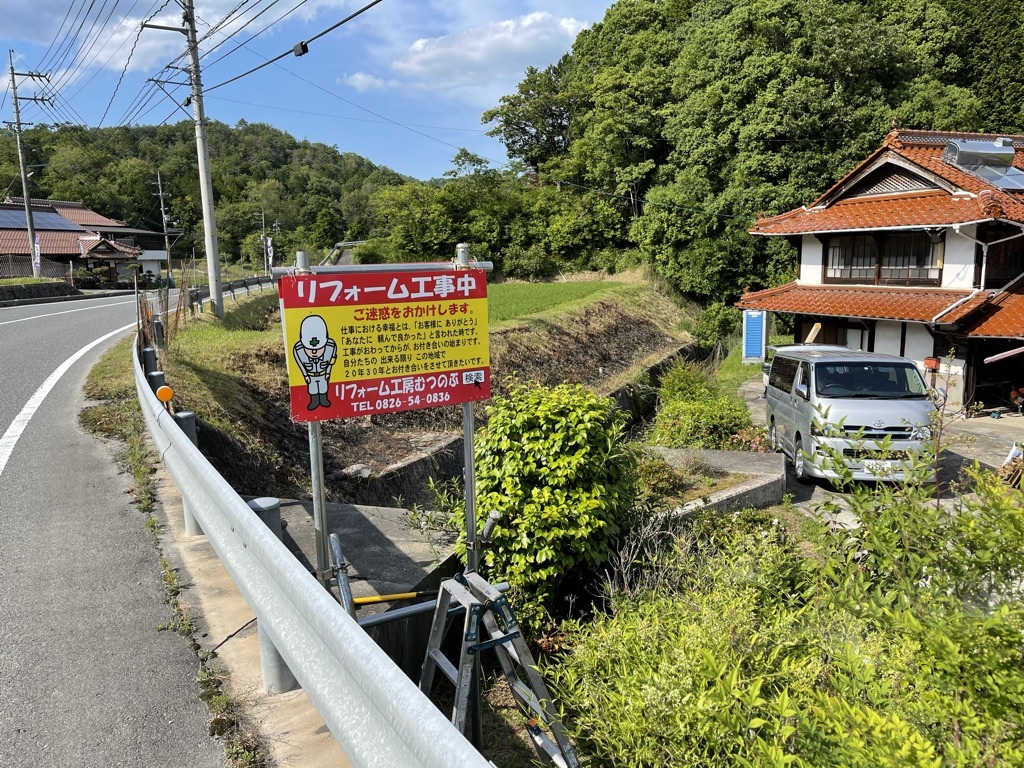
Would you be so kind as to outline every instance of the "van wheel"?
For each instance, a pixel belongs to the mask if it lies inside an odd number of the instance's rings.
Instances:
[[[796,438],[794,448],[794,474],[797,480],[802,483],[807,483],[811,481],[806,470],[806,459],[803,453],[803,449],[802,438],[798,435]]]
[[[777,434],[777,430],[774,418],[773,418],[770,424],[768,433],[769,443],[772,452],[776,453],[780,451],[780,447]]]

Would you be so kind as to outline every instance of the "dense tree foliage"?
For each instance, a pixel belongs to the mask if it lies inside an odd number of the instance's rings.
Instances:
[[[920,129],[1016,131],[1024,125],[1024,75],[1020,49],[1011,40],[1023,21],[1021,7],[1001,2],[998,14],[960,0],[857,3],[838,0],[625,0],[612,5],[602,22],[580,33],[571,52],[545,71],[530,70],[516,92],[484,116],[511,155],[530,165],[540,183],[557,185],[564,194],[598,195],[615,209],[614,240],[637,245],[658,271],[683,291],[704,299],[734,297],[745,285],[762,286],[786,279],[794,254],[781,244],[748,237],[746,230],[759,214],[776,214],[807,202],[877,146],[893,120]]]
[[[518,88],[482,116],[514,161],[500,170],[464,150],[455,155],[452,171],[430,182],[415,181],[323,144],[298,141],[266,124],[210,125],[211,158],[221,249],[229,258],[261,259],[257,216],[280,225],[279,252],[324,249],[339,239],[372,239],[358,254],[364,260],[450,259],[458,242],[468,242],[475,257],[492,260],[509,276],[542,276],[579,267],[613,268],[640,255],[680,291],[700,300],[730,302],[743,290],[782,283],[792,276],[796,254],[784,241],[750,236],[747,231],[759,214],[773,215],[809,202],[877,146],[894,121],[916,129],[1006,132],[1024,131],[1024,51],[1015,39],[1024,22],[1024,6],[1001,0],[987,6],[961,0],[618,0],[601,21],[579,34],[571,50],[546,69],[529,68]],[[32,181],[38,194],[84,201],[104,213],[150,228],[159,223],[151,183],[160,169],[169,189],[172,218],[186,227],[184,246],[202,248],[201,215],[191,123],[168,126],[101,129],[35,127],[26,132],[30,164],[45,164]],[[13,138],[0,133],[0,174],[17,175]]]
[[[213,122],[208,130],[219,242],[222,258],[262,264],[263,250],[261,239],[264,220],[278,255],[291,254],[296,250],[325,251],[341,239],[363,239],[373,226],[369,200],[377,190],[406,182],[403,177],[364,158],[321,143],[301,141],[269,125],[242,121],[235,127]],[[161,175],[170,218],[186,232],[175,250],[184,256],[194,248],[201,257],[204,241],[193,123],[184,121],[175,125],[88,129],[76,126],[36,126],[25,130],[26,163],[35,166],[31,183],[33,197],[85,202],[92,209],[136,227],[161,231],[159,200],[155,197],[157,173]],[[14,136],[6,131],[0,135],[0,178],[13,179],[19,174]],[[11,193],[20,196],[20,183],[14,183]]]

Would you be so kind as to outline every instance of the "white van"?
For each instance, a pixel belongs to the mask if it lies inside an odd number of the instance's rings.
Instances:
[[[778,348],[772,361],[766,391],[766,413],[772,445],[792,459],[797,478],[803,480],[809,477],[836,478],[839,474],[829,467],[827,449],[842,456],[854,479],[873,481],[900,481],[904,479],[904,462],[911,452],[917,452],[931,436],[931,421],[935,408],[924,380],[914,362],[902,357],[837,349],[807,348]],[[880,443],[887,435],[891,441],[888,452],[880,453]]]

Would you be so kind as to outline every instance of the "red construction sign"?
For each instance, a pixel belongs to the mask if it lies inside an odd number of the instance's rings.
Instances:
[[[293,420],[306,422],[403,411],[486,399],[491,396],[485,271],[476,269],[362,273],[358,272],[326,275],[298,275],[281,278],[278,282]]]

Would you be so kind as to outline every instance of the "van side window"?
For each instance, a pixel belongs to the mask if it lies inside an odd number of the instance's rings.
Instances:
[[[793,382],[797,371],[797,361],[780,355],[776,355],[773,361],[769,379],[769,386],[783,391],[789,393],[792,389]]]
[[[809,399],[809,394],[810,390],[809,387],[810,383],[809,366],[807,362],[801,362],[799,365],[798,372],[795,380],[796,384],[804,384],[808,389],[808,395],[803,399]]]

